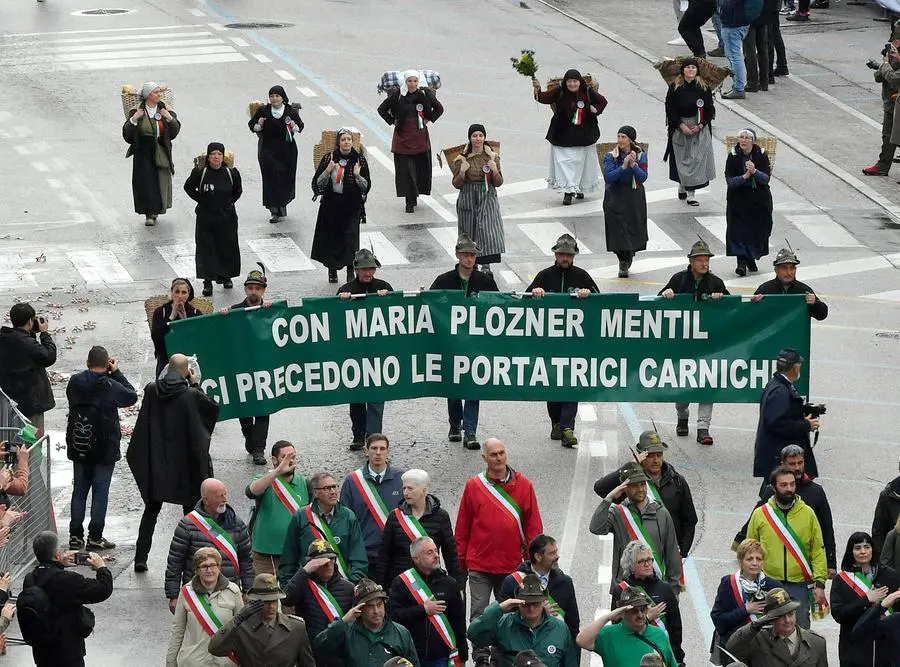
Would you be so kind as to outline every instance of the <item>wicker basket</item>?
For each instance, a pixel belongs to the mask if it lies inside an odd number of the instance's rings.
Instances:
[[[770,162],[770,169],[774,169],[774,165],[777,151],[777,138],[768,136],[760,136],[753,142],[763,149]],[[725,136],[724,141],[727,154],[738,144],[739,136]]]
[[[129,118],[130,111],[140,106],[142,99],[139,93],[130,85],[125,85],[122,89],[121,96],[123,109],[126,119]],[[171,109],[174,107],[174,95],[171,89],[164,86],[160,86],[160,99],[164,104],[166,108]]]
[[[247,111],[250,118],[252,118],[260,108],[264,107],[267,103],[259,100],[255,100],[249,103]]]
[[[598,157],[602,167],[603,162],[606,154],[614,150],[618,146],[617,142],[603,142],[597,144],[597,149]],[[649,151],[649,143],[635,142],[645,153]]]
[[[206,160],[207,156],[206,152],[203,152],[194,157],[193,164],[195,168],[206,166]],[[224,160],[226,167],[230,168],[234,168],[234,154],[232,151],[226,150]]]
[[[582,76],[589,88],[597,92],[599,91],[599,86],[598,82],[594,80],[593,76],[589,73]],[[546,88],[548,91],[557,90],[563,83],[563,78],[552,78],[548,80]]]
[[[725,79],[733,74],[730,68],[718,66],[705,59],[700,59],[698,62],[698,75],[711,86],[714,90],[720,88]],[[667,58],[656,62],[652,65],[660,73],[667,85],[673,84],[680,74],[681,64],[684,59],[692,56],[680,56],[675,58]]]
[[[461,154],[466,145],[467,144],[461,144],[456,146],[444,149],[440,152],[435,154],[442,169],[443,167],[443,160],[446,160],[447,166],[451,165],[456,158]],[[500,142],[488,140],[484,143],[491,148],[493,152],[499,155],[500,153]]]
[[[334,150],[336,145],[337,130],[323,130],[320,142],[314,146],[312,156],[314,169],[318,168],[319,163],[324,155]],[[362,156],[366,153],[361,141],[362,135],[358,132],[352,132],[353,142],[353,146]]]
[[[171,296],[168,293],[147,298],[144,304],[148,325],[152,326],[152,316],[154,311],[159,307],[171,300]],[[214,307],[211,301],[204,297],[195,296],[190,302],[193,307],[203,314],[209,314],[213,312]]]

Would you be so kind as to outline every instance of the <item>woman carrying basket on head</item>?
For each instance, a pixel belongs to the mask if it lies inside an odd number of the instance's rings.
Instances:
[[[394,126],[391,150],[394,156],[396,196],[405,198],[407,213],[413,213],[419,195],[430,195],[432,182],[431,146],[427,123],[437,121],[445,110],[432,91],[425,87],[425,80],[422,74],[414,69],[403,72],[399,89],[391,92],[378,108],[378,112],[387,124]]]
[[[504,183],[498,156],[486,142],[486,130],[482,124],[471,124],[468,130],[468,140],[462,151],[451,163],[452,185],[460,191],[457,201],[458,231],[467,234],[479,247],[478,261],[483,272],[491,275],[490,264],[499,262],[505,249],[505,236],[496,188]]]
[[[604,110],[608,103],[604,97],[589,87],[585,80],[577,70],[571,68],[565,74],[559,88],[542,91],[538,81],[533,78],[534,98],[541,104],[555,105],[555,110],[545,138],[551,145],[550,173],[548,179],[548,187],[563,193],[563,205],[571,205],[573,198],[583,199],[586,192],[597,190],[601,183],[599,161],[595,145],[600,136],[598,117]]]

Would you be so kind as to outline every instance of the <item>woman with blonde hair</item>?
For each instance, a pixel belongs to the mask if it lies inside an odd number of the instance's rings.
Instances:
[[[233,664],[229,657],[213,657],[208,650],[210,637],[223,625],[229,621],[244,605],[242,594],[237,585],[228,581],[220,572],[222,557],[217,548],[204,547],[197,550],[193,557],[194,577],[182,587],[177,600],[165,667],[225,667]]]

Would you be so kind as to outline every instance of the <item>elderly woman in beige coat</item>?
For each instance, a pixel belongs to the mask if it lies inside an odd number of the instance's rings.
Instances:
[[[231,620],[244,604],[241,592],[237,585],[228,581],[220,572],[222,557],[217,548],[205,547],[197,550],[193,559],[195,576],[180,591],[174,614],[174,618],[165,667],[225,667],[233,664],[229,657],[216,657],[210,654],[208,649],[210,638],[220,626]]]

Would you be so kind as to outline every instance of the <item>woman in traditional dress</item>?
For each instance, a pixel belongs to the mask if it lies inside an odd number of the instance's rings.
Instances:
[[[263,205],[271,212],[270,223],[277,223],[287,215],[287,205],[294,200],[298,153],[295,135],[303,131],[304,125],[296,109],[289,104],[289,99],[283,87],[278,84],[269,89],[269,104],[260,107],[254,114],[248,123],[249,127],[258,137],[258,157],[263,185]]]
[[[646,193],[643,185],[648,175],[648,155],[636,141],[636,129],[626,125],[619,129],[617,135],[617,147],[605,155],[603,170],[606,185],[603,206],[607,250],[616,254],[619,261],[618,277],[627,278],[636,252],[646,249],[648,238]]]
[[[242,183],[239,171],[224,164],[225,149],[223,144],[215,142],[208,144],[205,166],[195,167],[183,186],[185,191],[196,203],[195,249],[196,275],[203,280],[203,296],[212,295],[214,281],[229,289],[233,288],[232,277],[240,274],[241,259],[238,238],[238,218],[234,204],[242,196]]]
[[[403,72],[400,88],[391,92],[378,108],[378,112],[387,124],[394,126],[391,150],[394,156],[396,196],[405,198],[407,213],[414,213],[418,195],[430,195],[432,182],[431,146],[427,123],[437,121],[445,110],[431,90],[425,87],[425,79],[416,69]]]
[[[466,233],[479,247],[478,261],[483,272],[491,274],[490,264],[499,262],[505,249],[505,237],[496,188],[503,184],[503,179],[498,155],[485,143],[486,135],[485,127],[480,124],[471,124],[468,130],[468,140],[463,150],[450,166],[453,175],[452,185],[461,191],[456,203],[459,233]]]
[[[769,157],[761,147],[755,143],[756,135],[752,129],[743,129],[739,134],[739,141],[731,150],[726,160],[725,173],[727,187],[726,226],[726,254],[737,258],[736,274],[740,276],[759,271],[755,261],[769,253],[769,239],[772,229],[773,202],[769,185],[771,170]]]
[[[169,358],[165,338],[169,330],[169,326],[172,321],[203,315],[191,303],[195,295],[193,287],[188,278],[174,278],[170,287],[170,300],[155,309],[151,316],[151,337],[154,347],[154,354],[156,361],[156,377],[158,378],[167,364]]]
[[[226,667],[234,664],[229,657],[214,657],[209,652],[210,630],[215,632],[217,620],[219,627],[231,620],[244,605],[240,588],[221,574],[222,555],[216,547],[201,547],[193,556],[194,576],[181,590],[177,599],[165,667]]]
[[[353,258],[359,246],[361,216],[365,199],[371,187],[370,172],[366,159],[353,145],[353,136],[350,130],[342,128],[338,131],[334,148],[322,157],[312,180],[312,188],[316,198],[321,197],[310,257],[328,267],[328,283],[338,283],[337,270],[346,266],[347,283],[354,279]]]
[[[547,187],[563,193],[563,205],[571,205],[573,198],[583,199],[586,192],[591,192],[599,188],[601,182],[599,161],[595,145],[600,135],[598,117],[609,103],[602,95],[590,88],[577,70],[571,69],[566,72],[561,86],[557,89],[542,91],[539,82],[532,78],[535,98],[541,104],[556,105],[545,139],[551,144],[550,172]]]
[[[123,138],[129,145],[126,157],[133,157],[132,185],[135,213],[145,215],[145,226],[155,226],[158,215],[164,214],[172,205],[172,177],[175,171],[172,155],[172,140],[176,138],[181,128],[177,115],[160,100],[160,88],[155,82],[146,82],[141,89],[141,104],[131,111],[123,127]]]
[[[695,190],[707,186],[715,177],[715,170],[711,123],[715,116],[712,92],[709,86],[698,74],[698,61],[693,58],[684,58],[681,63],[681,73],[669,87],[665,102],[668,131],[668,143],[663,159],[669,163],[670,180],[679,183],[678,197],[692,207],[699,205],[695,197]]]

